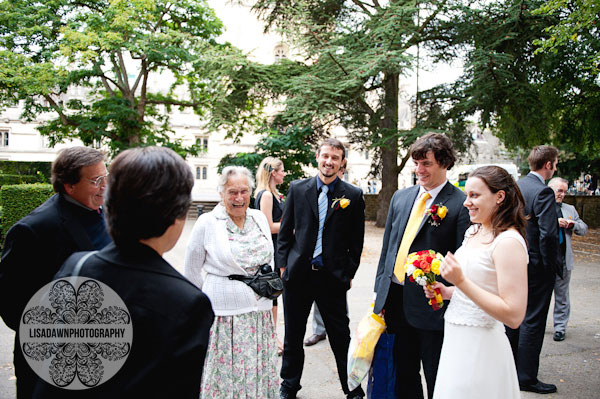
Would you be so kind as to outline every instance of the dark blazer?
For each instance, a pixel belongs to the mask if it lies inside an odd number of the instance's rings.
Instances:
[[[17,332],[20,318],[27,303],[40,288],[51,281],[54,275],[67,258],[75,252],[94,249],[92,242],[82,226],[78,221],[80,217],[85,217],[90,211],[71,203],[64,199],[63,194],[55,194],[44,203],[18,222],[8,231],[4,245],[0,267],[0,314],[7,325]]]
[[[434,203],[446,206],[448,211],[446,216],[437,227],[430,224],[430,218],[424,218],[409,250],[410,253],[422,250],[432,249],[445,255],[449,251],[453,252],[461,245],[464,238],[464,234],[470,223],[468,212],[464,206],[465,194],[459,189],[448,182],[436,197]],[[415,200],[419,192],[419,185],[396,191],[391,200],[383,240],[383,245],[378,266],[375,285],[376,299],[373,313],[380,313],[384,306],[392,279],[397,253]],[[404,301],[404,312],[408,321],[413,327],[430,330],[443,330],[443,311],[433,311],[426,298],[421,287],[417,284],[406,281],[403,291]],[[438,279],[448,285],[443,279]]]
[[[213,323],[214,315],[209,299],[194,285],[177,271],[150,247],[137,243],[126,249],[121,249],[112,244],[87,259],[78,275],[97,279],[112,288],[124,302],[131,316],[133,335],[131,350],[122,368],[110,379],[96,388],[79,391],[58,390],[40,379],[37,384],[34,397],[46,398],[51,397],[116,398],[130,398],[137,397],[160,398],[174,397],[183,398],[198,398],[210,329]],[[60,278],[71,276],[76,263],[84,254],[79,252],[68,259],[55,277]]]
[[[324,266],[334,277],[349,289],[360,262],[364,239],[365,204],[362,189],[338,179],[333,192],[329,195],[330,199],[323,230],[323,250],[322,254]],[[310,272],[312,259],[318,233],[317,182],[317,176],[303,180],[291,182],[287,197],[278,238],[277,255],[278,264],[286,268],[282,278],[287,284],[301,284],[306,281]],[[346,208],[331,206],[333,200],[343,197],[351,201]]]
[[[555,197],[554,191],[543,183],[537,176],[530,173],[518,181],[518,185],[525,200],[525,207],[524,214],[530,217],[527,222],[526,231],[528,244],[529,262],[529,271],[544,272],[558,275],[562,277],[562,258],[560,255],[558,239],[558,223],[556,214]]]

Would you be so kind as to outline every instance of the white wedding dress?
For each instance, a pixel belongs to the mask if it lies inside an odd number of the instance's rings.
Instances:
[[[508,339],[505,334],[504,325],[486,313],[456,287],[445,315],[444,339],[434,392],[434,399],[504,399],[521,398],[515,364]],[[482,248],[469,248],[468,239],[475,231],[473,226],[466,231],[464,243],[455,254],[465,276],[487,291],[498,294],[497,276],[492,257],[492,253],[498,242],[509,237],[517,239],[527,251],[525,242],[520,234],[513,229],[500,233],[490,245]]]

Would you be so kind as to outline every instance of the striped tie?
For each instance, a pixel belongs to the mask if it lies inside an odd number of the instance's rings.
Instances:
[[[327,185],[323,185],[320,192],[318,199],[319,223],[318,234],[317,238],[316,245],[313,255],[313,259],[322,254],[322,240],[323,228],[325,219],[327,212],[328,200],[327,195],[328,189],[329,189]]]

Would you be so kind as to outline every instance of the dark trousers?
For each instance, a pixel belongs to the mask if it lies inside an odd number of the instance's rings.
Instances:
[[[350,341],[349,320],[346,313],[346,287],[332,276],[326,269],[318,271],[311,271],[307,282],[299,286],[287,283],[284,286],[283,300],[285,324],[285,335],[281,374],[283,389],[289,392],[297,392],[301,388],[300,383],[304,361],[303,339],[305,334],[307,321],[313,301],[317,304],[323,319],[335,359],[342,388],[344,393],[348,394],[347,377],[347,354]],[[363,393],[360,387],[355,391]]]
[[[20,399],[23,398],[32,398],[33,390],[38,378],[27,362],[20,347],[20,344],[17,332],[15,339],[14,354],[13,352],[14,357],[13,361],[15,370],[16,382],[16,397]]]
[[[423,398],[423,390],[420,373],[421,361],[422,363],[427,386],[428,399],[432,398],[435,384],[443,340],[443,331],[423,330],[411,326],[406,319],[403,307],[403,285],[391,283],[384,307],[387,332],[397,334],[394,346],[394,359],[397,366],[397,379],[396,388],[398,392],[396,396],[404,399]]]
[[[520,383],[525,385],[534,384],[538,382],[539,359],[542,347],[545,332],[546,322],[555,281],[555,275],[546,271],[537,270],[528,273],[528,300],[525,318],[519,329],[512,329],[506,326],[506,333],[510,342],[516,364],[518,377]]]

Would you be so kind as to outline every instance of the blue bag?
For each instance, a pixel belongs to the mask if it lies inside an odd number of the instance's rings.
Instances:
[[[393,357],[393,351],[395,339],[395,334],[382,333],[376,346],[373,359],[372,366],[369,373],[367,388],[367,399],[398,399],[396,392],[396,369]]]

